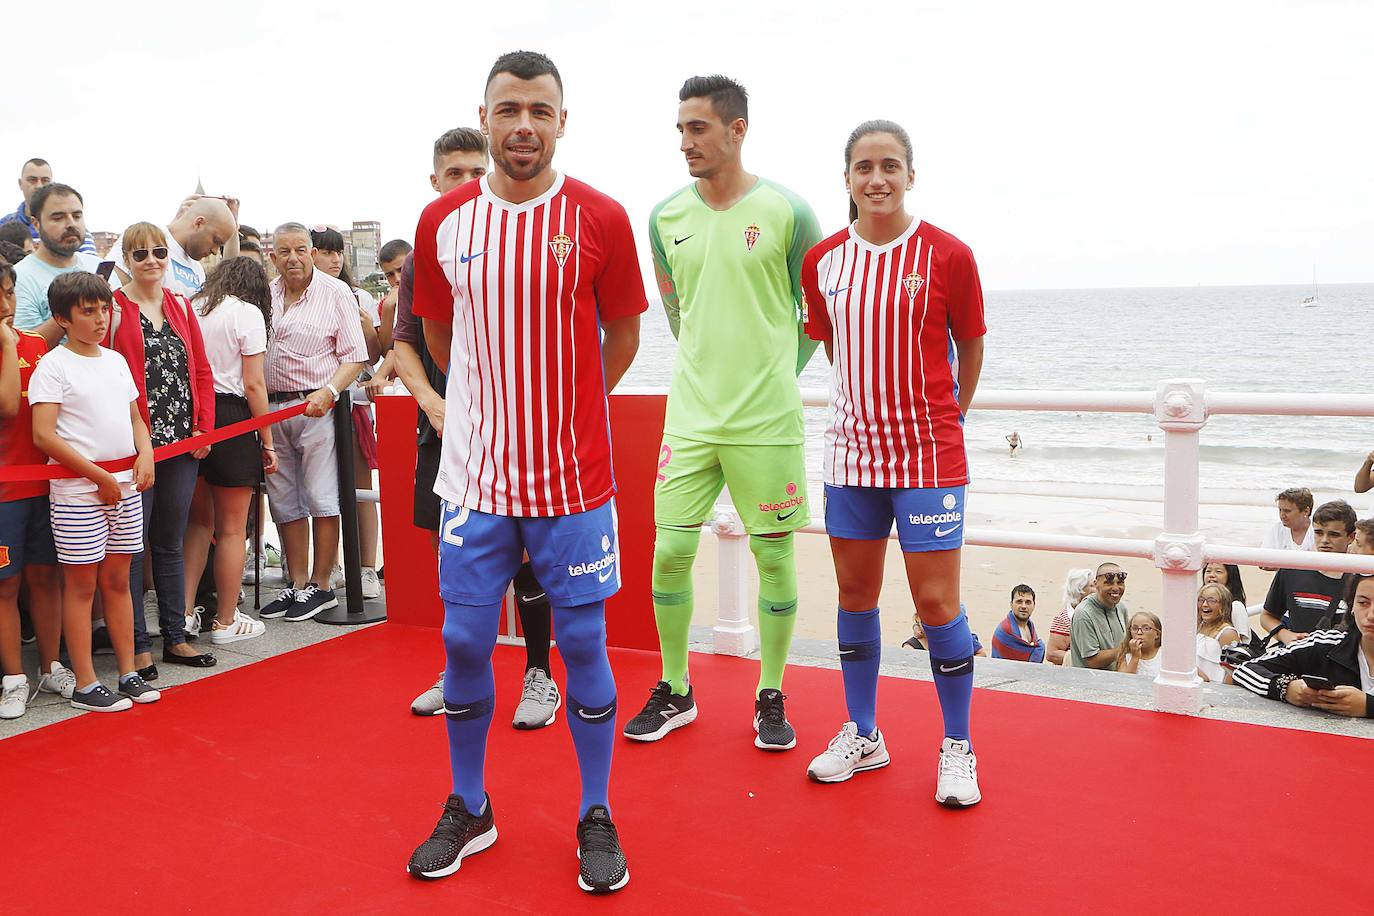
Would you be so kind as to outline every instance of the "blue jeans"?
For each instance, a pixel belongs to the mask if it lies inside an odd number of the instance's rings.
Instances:
[[[151,551],[153,583],[157,598],[159,622],[166,647],[186,643],[183,544],[183,539],[200,462],[188,453],[156,463],[154,486],[143,493],[144,533],[145,550]],[[129,573],[135,625],[134,646],[136,655],[151,652],[151,644],[143,612],[143,553],[133,557]]]

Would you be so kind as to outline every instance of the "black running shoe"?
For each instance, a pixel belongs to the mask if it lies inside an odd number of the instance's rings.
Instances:
[[[578,885],[582,890],[592,893],[609,893],[621,889],[628,883],[629,873],[626,861],[618,839],[618,834],[606,807],[598,805],[592,807],[578,824],[578,855],[580,862]]]
[[[284,616],[294,605],[296,598],[296,590],[289,586],[279,592],[278,596],[260,609],[259,616],[264,619],[275,619]]]
[[[754,727],[757,734],[754,744],[759,748],[772,751],[780,751],[793,748],[796,744],[796,733],[786,718],[784,707],[785,695],[774,689],[766,689],[759,694],[755,704]]]
[[[332,590],[320,588],[311,582],[295,593],[295,600],[291,608],[286,611],[284,618],[287,622],[299,622],[309,620],[325,610],[339,606],[335,594]]]
[[[486,849],[497,840],[497,831],[494,825],[490,797],[486,798],[482,815],[469,814],[460,796],[451,794],[444,805],[444,810],[431,836],[414,850],[407,867],[409,874],[418,879],[433,880],[452,874],[459,869],[463,858]]]
[[[660,740],[673,730],[689,724],[695,720],[697,711],[692,688],[683,696],[673,694],[670,685],[664,681],[660,681],[651,692],[650,698],[641,712],[631,719],[624,728],[624,735],[634,740],[649,742]]]

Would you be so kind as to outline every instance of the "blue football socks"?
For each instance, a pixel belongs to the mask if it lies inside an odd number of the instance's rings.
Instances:
[[[973,640],[966,616],[961,607],[959,615],[948,623],[940,626],[924,625],[934,682],[942,709],[946,736],[956,740],[969,740],[970,709],[973,681]]]
[[[445,601],[445,618],[443,636],[447,657],[443,689],[453,783],[452,793],[461,797],[469,813],[480,814],[485,804],[484,765],[488,733],[493,715],[495,688],[491,658],[498,632],[501,610],[501,602],[485,606],[472,606]]]
[[[837,630],[841,668],[849,717],[856,723],[859,734],[870,738],[876,730],[876,696],[881,650],[881,634],[879,609],[875,608],[865,611],[855,612],[838,609]]]
[[[601,804],[609,810],[609,778],[616,733],[616,689],[606,650],[605,617],[604,601],[571,607],[554,606],[553,611],[557,647],[567,669],[566,696],[567,718],[578,761],[581,779],[580,820],[590,808]]]

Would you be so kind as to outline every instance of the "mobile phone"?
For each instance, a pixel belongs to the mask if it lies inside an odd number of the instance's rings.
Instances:
[[[98,266],[95,274],[102,279],[108,281],[112,273],[115,266],[115,261],[107,260],[101,262]]]
[[[1334,690],[1336,686],[1330,679],[1321,676],[1313,675],[1302,675],[1301,678],[1309,689],[1318,690]]]

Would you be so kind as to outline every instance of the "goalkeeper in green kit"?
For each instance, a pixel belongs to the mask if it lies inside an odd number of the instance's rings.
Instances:
[[[711,517],[716,499],[726,485],[746,529],[759,572],[760,676],[754,700],[755,746],[771,751],[794,748],[797,736],[785,716],[782,680],[798,606],[793,532],[809,522],[801,399],[796,379],[817,346],[802,330],[800,278],[803,257],[822,236],[811,208],[792,192],[743,170],[740,151],[748,128],[747,92],[723,75],[690,78],[681,89],[678,128],[692,182],[653,210],[649,236],[662,299],[679,346],[669,397],[655,496],[656,537],[651,583],[664,672],[643,710],[625,725],[627,738],[653,742],[696,719],[697,709],[688,674],[688,636],[693,611],[692,572],[702,525]]]

